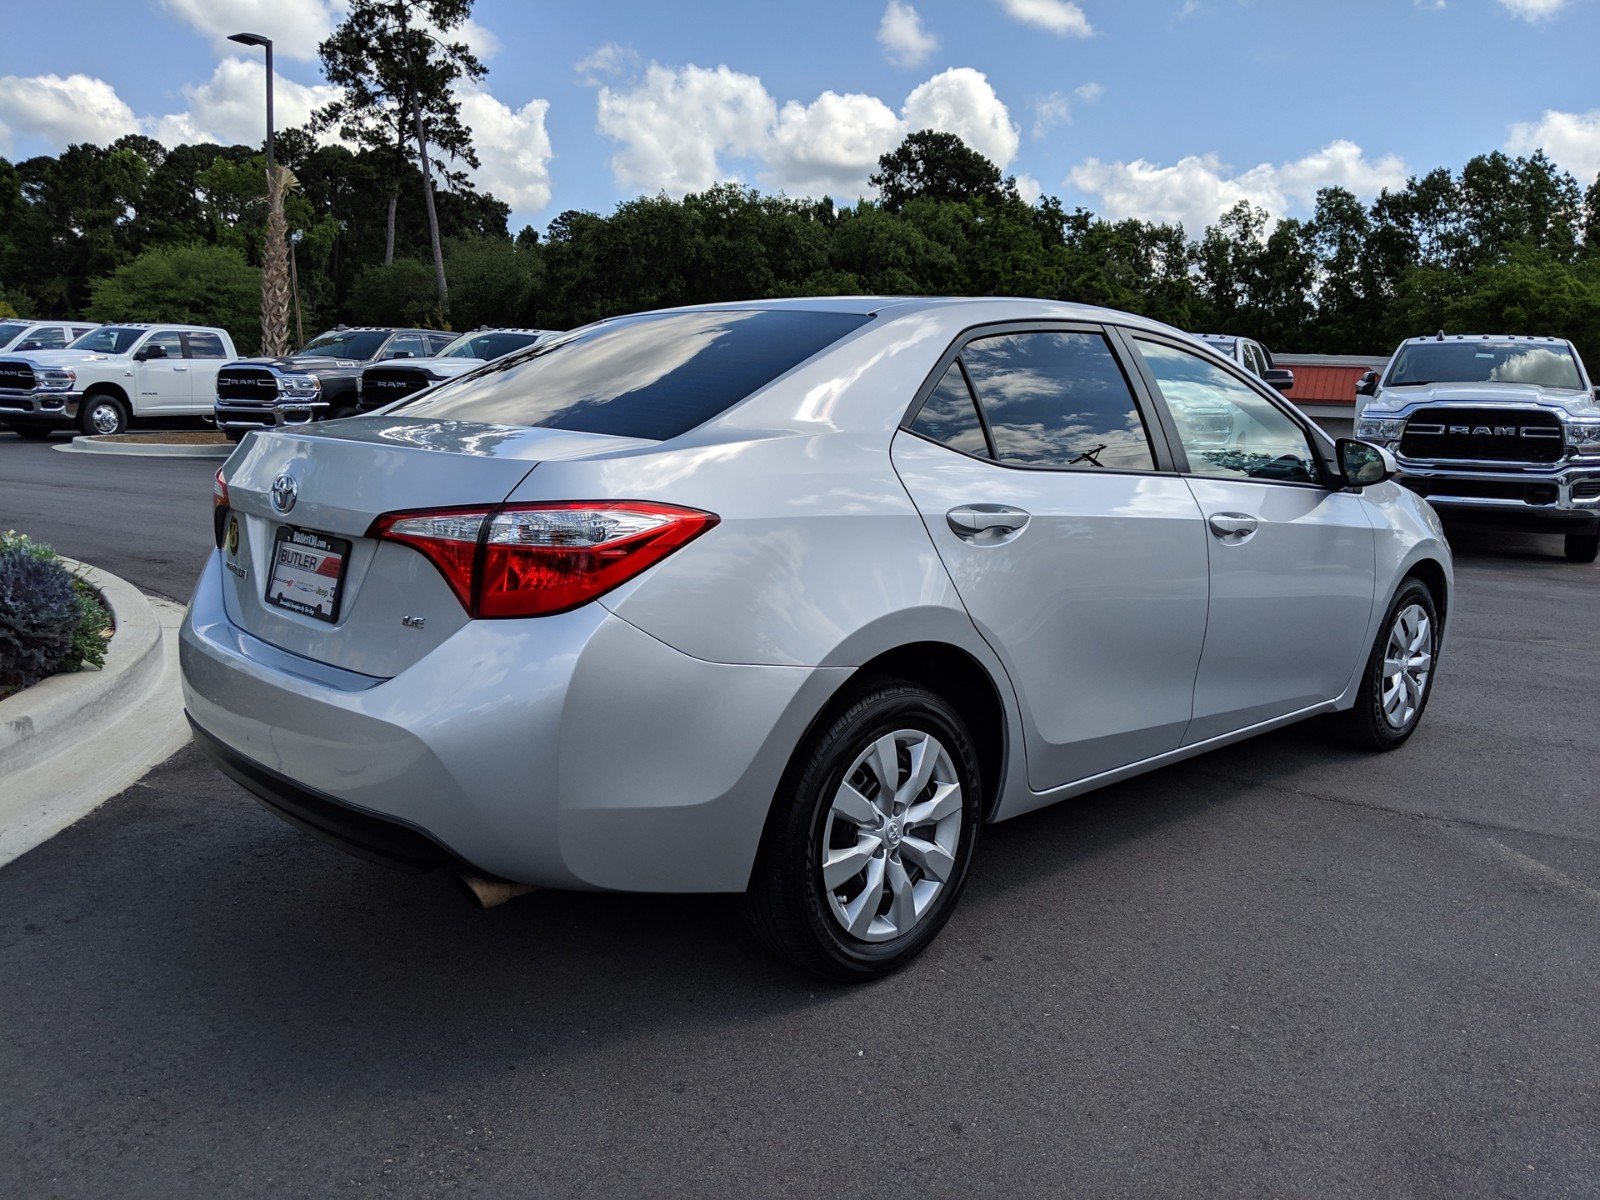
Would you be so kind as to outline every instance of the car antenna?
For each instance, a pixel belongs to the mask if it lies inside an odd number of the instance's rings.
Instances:
[[[1444,331],[1441,329],[1436,336],[1436,341],[1442,342],[1446,340]]]

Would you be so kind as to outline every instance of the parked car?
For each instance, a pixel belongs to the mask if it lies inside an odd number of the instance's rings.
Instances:
[[[80,336],[64,349],[30,351],[25,355],[0,357],[0,420],[25,438],[45,438],[53,429],[75,426],[85,434],[114,434],[124,432],[133,418],[209,416],[218,368],[237,353],[229,335],[223,329],[185,325],[125,323],[98,327]]]
[[[215,541],[180,635],[186,706],[199,740],[223,769],[280,814],[363,855],[458,872],[486,903],[522,886],[742,894],[753,927],[779,952],[824,975],[863,980],[903,965],[936,935],[960,894],[980,827],[1315,714],[1336,713],[1363,745],[1390,750],[1410,738],[1426,707],[1452,601],[1452,561],[1435,513],[1393,482],[1389,453],[1357,441],[1332,442],[1258,379],[1151,320],[1093,307],[1023,299],[833,299],[745,303],[640,314],[584,327],[371,416],[255,434],[217,474]],[[1231,445],[1187,426],[1182,403],[1237,409]]]
[[[68,344],[96,327],[95,322],[39,321],[20,318],[0,319],[0,352],[18,354],[39,350],[66,348]]]
[[[1403,342],[1382,374],[1368,373],[1356,387],[1365,402],[1357,421],[1356,434],[1394,451],[1404,472],[1404,484],[1446,514],[1498,523],[1521,529],[1564,534],[1565,556],[1573,562],[1592,563],[1600,554],[1600,409],[1593,384],[1575,347],[1564,339],[1503,335],[1446,335],[1442,333]]]
[[[364,366],[373,362],[410,358],[427,358],[444,350],[456,336],[443,331],[408,328],[340,326],[313,339],[293,355],[274,358],[251,358],[228,364],[220,373],[213,398],[215,423],[234,442],[251,430],[347,416],[357,412],[359,379]]]
[[[1270,386],[1280,391],[1288,391],[1294,387],[1294,373],[1290,370],[1277,368],[1270,353],[1263,345],[1253,340],[1232,335],[1216,334],[1198,334],[1198,339],[1259,377]]]
[[[506,328],[502,329],[480,329],[463,335],[451,343],[435,357],[385,362],[363,369],[358,387],[358,411],[368,411],[392,403],[443,381],[464,375],[491,361],[533,344],[554,331]]]

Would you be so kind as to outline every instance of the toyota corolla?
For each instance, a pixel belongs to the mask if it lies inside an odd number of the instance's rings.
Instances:
[[[1358,441],[1332,442],[1257,378],[1174,329],[1107,309],[1012,299],[827,299],[735,304],[624,316],[570,332],[368,417],[251,434],[216,477],[215,541],[181,633],[186,705],[200,745],[273,811],[361,855],[459,874],[486,904],[531,887],[740,894],[752,926],[771,947],[805,967],[840,979],[870,979],[908,962],[951,917],[982,827],[1291,722],[1331,713],[1360,744],[1391,750],[1412,736],[1428,702],[1451,602],[1452,562],[1434,512],[1395,482],[1388,452]]]

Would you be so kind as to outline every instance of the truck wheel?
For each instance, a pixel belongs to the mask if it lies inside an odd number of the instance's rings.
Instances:
[[[107,435],[125,433],[128,427],[127,411],[121,402],[107,394],[98,394],[85,398],[80,407],[78,421],[80,428],[85,435]]]
[[[1565,556],[1568,561],[1576,563],[1594,563],[1600,555],[1600,531],[1581,534],[1566,534],[1565,539]]]

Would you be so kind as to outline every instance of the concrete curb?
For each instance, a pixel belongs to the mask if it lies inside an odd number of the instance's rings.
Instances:
[[[0,775],[7,785],[0,799],[0,866],[5,864],[86,814],[182,747],[187,740],[177,674],[177,633],[183,606],[149,598],[121,578],[71,559],[61,561],[98,591],[112,611],[116,626],[103,667],[51,677],[0,703]]]
[[[110,442],[102,440],[100,436],[79,436],[74,437],[70,443],[58,444],[51,447],[59,452],[104,454],[128,456],[211,459],[219,461],[227,459],[236,447],[232,444],[188,444],[152,442]]]

